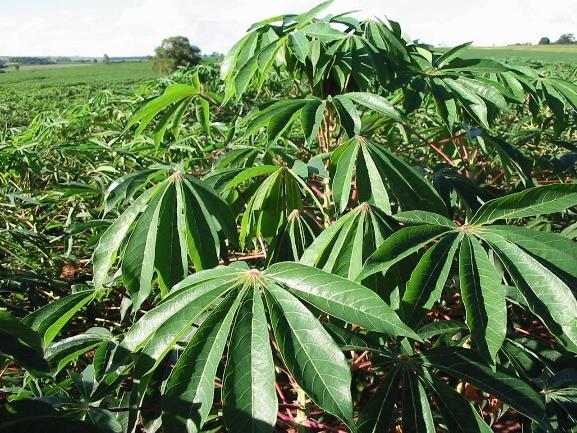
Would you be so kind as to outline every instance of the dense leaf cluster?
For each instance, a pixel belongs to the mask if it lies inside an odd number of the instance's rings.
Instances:
[[[2,302],[0,337],[1,384],[0,431],[81,431],[214,432],[331,431],[386,432],[397,427],[406,432],[490,432],[507,419],[532,432],[574,432],[577,428],[577,311],[576,132],[577,88],[573,71],[563,78],[532,66],[461,57],[469,43],[444,52],[404,38],[399,23],[323,14],[328,2],[302,14],[276,17],[255,24],[224,58],[220,69],[203,65],[151,83],[128,100],[105,93],[64,113],[62,120],[42,115],[25,128],[10,128],[2,137],[2,187],[7,190],[6,216],[0,230]]]

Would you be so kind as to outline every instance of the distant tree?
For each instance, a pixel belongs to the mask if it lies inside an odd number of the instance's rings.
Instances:
[[[556,44],[573,44],[577,43],[577,42],[574,35],[572,33],[568,33],[566,34],[562,34],[556,42]]]
[[[20,70],[20,65],[19,63],[15,63],[14,66],[15,70],[18,71]]]
[[[542,37],[539,41],[538,45],[549,45],[551,43],[550,38],[546,37]]]
[[[5,63],[3,59],[0,59],[0,71],[6,67]]]
[[[201,51],[197,46],[191,45],[188,38],[181,36],[175,36],[164,39],[159,47],[155,49],[154,65],[156,69],[162,72],[172,72],[179,66],[193,66],[198,64],[201,59]]]
[[[104,54],[103,59],[103,63],[106,64],[110,64],[111,62],[111,61],[108,55],[106,54]]]

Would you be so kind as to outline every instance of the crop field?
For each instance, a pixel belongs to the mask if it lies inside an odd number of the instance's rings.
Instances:
[[[24,70],[0,74],[0,433],[577,433],[577,65],[573,50],[564,47],[436,48],[403,40],[400,24],[386,21],[360,21],[349,15],[326,16],[327,1],[304,14],[275,17],[252,26],[226,55],[158,74],[149,62]]]
[[[478,58],[492,58],[504,60],[526,60],[550,63],[558,63],[577,64],[577,45],[535,45],[533,46],[517,46],[495,47],[470,47],[467,51],[463,53],[463,57]]]
[[[140,86],[147,81],[159,77],[158,73],[154,71],[150,62],[126,62],[107,65],[82,65],[51,67],[42,66],[36,69],[8,72],[0,74],[0,125],[6,127],[27,125],[35,116],[43,112],[55,111],[69,107],[74,103],[87,100],[103,91],[111,92],[118,95],[129,95],[134,93],[134,89]]]

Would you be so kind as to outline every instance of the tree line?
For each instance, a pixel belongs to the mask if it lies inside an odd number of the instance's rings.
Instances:
[[[542,37],[539,41],[539,45],[545,45],[556,44],[561,45],[572,44],[576,44],[577,42],[573,33],[566,33],[566,34],[562,34],[556,41],[552,42],[549,37]]]

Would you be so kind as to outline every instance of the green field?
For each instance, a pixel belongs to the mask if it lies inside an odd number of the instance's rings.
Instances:
[[[464,57],[476,58],[480,57],[482,58],[486,57],[498,59],[520,59],[534,61],[540,61],[550,63],[557,63],[557,62],[577,64],[577,45],[538,45],[536,46],[515,46],[493,47],[471,47],[464,53]]]
[[[88,65],[59,65],[39,66],[25,70],[7,72],[0,75],[0,86],[7,85],[20,84],[24,83],[28,86],[39,87],[86,84],[125,82],[139,82],[158,77],[158,74],[154,71],[150,62],[124,62],[107,65],[102,64]]]
[[[107,65],[102,64],[90,65],[64,65],[60,67],[50,66],[42,66],[37,69],[8,72],[0,74],[0,119],[2,119],[2,126],[15,127],[26,125],[38,114],[43,112],[64,110],[76,102],[85,101],[105,89],[116,95],[132,95],[135,89],[151,79],[158,78],[159,74],[153,70],[151,62],[124,62]]]

